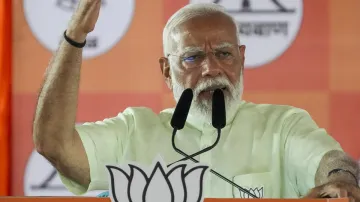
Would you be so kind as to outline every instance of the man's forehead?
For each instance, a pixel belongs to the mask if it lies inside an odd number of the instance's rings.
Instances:
[[[177,49],[177,50],[182,49],[198,47],[213,46],[215,47],[224,46],[229,46],[229,44],[233,44],[237,45],[238,43],[236,27],[230,19],[217,16],[223,19],[216,18],[212,18],[216,16],[196,17],[190,20],[188,20],[174,27],[170,33],[171,43],[172,50]]]
[[[213,35],[206,36],[206,34],[203,36],[199,37],[195,37],[194,34],[188,31],[183,31],[181,32],[175,33],[172,37],[173,39],[174,47],[176,47],[177,51],[185,52],[190,51],[200,51],[205,49],[206,48],[216,49],[227,48],[233,48],[237,46],[237,39],[234,39],[234,37],[224,36],[220,30],[217,34]]]
[[[177,38],[185,40],[194,39],[198,39],[200,40],[216,38],[233,37],[237,36],[236,35],[236,28],[230,24],[222,24],[218,22],[204,24],[202,23],[197,23],[193,21],[190,20],[186,22],[175,27],[171,33],[174,37],[179,37]]]

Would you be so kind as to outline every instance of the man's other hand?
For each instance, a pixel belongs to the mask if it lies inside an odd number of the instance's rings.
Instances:
[[[329,183],[316,187],[310,190],[309,193],[303,198],[349,198],[351,202],[360,202],[360,188],[352,184],[343,182],[329,182]]]

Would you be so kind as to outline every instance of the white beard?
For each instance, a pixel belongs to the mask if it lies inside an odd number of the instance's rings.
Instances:
[[[192,103],[189,114],[197,117],[204,120],[207,123],[211,125],[212,121],[212,100],[202,100],[198,99],[199,93],[205,89],[214,86],[221,85],[225,85],[230,92],[230,96],[227,94],[225,94],[225,99],[226,115],[227,119],[234,113],[236,113],[236,109],[237,105],[242,98],[243,88],[243,78],[241,73],[240,78],[236,85],[232,85],[226,77],[218,77],[204,80],[198,82],[198,83],[193,90],[194,97]],[[179,99],[185,89],[183,85],[172,75],[172,85],[174,98],[177,104]]]

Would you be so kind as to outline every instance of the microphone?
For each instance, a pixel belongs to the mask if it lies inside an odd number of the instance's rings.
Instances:
[[[212,107],[212,123],[213,127],[219,130],[220,130],[225,127],[226,123],[226,118],[225,101],[223,91],[220,89],[216,89],[213,94]]]
[[[225,127],[226,123],[226,114],[224,96],[223,91],[220,89],[216,89],[213,94],[212,111],[212,123],[213,127],[217,129],[217,137],[215,141],[212,145],[186,157],[175,162],[174,163],[190,159],[190,158],[194,157],[211,150],[212,149],[217,145],[220,139],[221,131],[221,129]],[[177,113],[176,115],[175,112],[172,118],[172,121],[176,122],[180,125],[181,120],[182,121],[186,121],[187,120],[182,117],[187,117],[187,114],[186,116],[182,116],[176,117]],[[172,143],[175,150],[181,150],[176,147],[175,142],[175,135],[173,135],[173,139]],[[189,103],[191,104],[191,100]],[[187,108],[190,109],[190,107]]]
[[[196,163],[200,162],[193,158],[193,157],[208,151],[215,147],[219,141],[222,128],[226,125],[226,118],[224,96],[222,90],[216,89],[213,94],[212,113],[212,117],[213,125],[218,131],[218,135],[216,140],[213,145],[193,154],[189,156],[184,152],[176,147],[175,142],[175,136],[178,129],[180,130],[184,127],[186,120],[187,116],[189,112],[193,96],[192,89],[186,89],[181,96],[175,109],[171,122],[171,126],[173,127],[172,140],[172,145],[175,151],[186,157],[167,166],[169,166],[180,161],[190,159]],[[210,168],[210,172],[214,174],[223,180],[242,191],[250,196],[254,198],[259,198],[253,194],[246,189],[238,185],[217,172],[211,169]]]
[[[184,126],[190,109],[192,100],[193,98],[193,93],[192,89],[188,88],[189,89],[185,89],[180,97],[177,105],[174,111],[173,116],[171,120],[171,125],[174,129],[179,130],[181,130]]]

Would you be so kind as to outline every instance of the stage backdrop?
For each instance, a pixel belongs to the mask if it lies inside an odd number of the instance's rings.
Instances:
[[[247,46],[245,80],[245,99],[254,102],[292,105],[308,110],[319,125],[326,128],[343,146],[345,150],[355,158],[360,159],[360,150],[358,146],[360,138],[360,59],[360,23],[360,0],[281,0],[277,1],[265,0],[218,0],[214,1],[225,6],[236,19],[241,26],[242,43]],[[104,0],[99,21],[94,32],[90,34],[84,54],[85,59],[82,69],[81,89],[77,122],[101,120],[115,115],[129,106],[145,106],[157,111],[175,105],[170,91],[165,87],[159,68],[158,59],[162,54],[162,29],[169,16],[182,6],[189,3],[204,2],[212,2],[210,0],[108,0]],[[13,104],[12,163],[12,195],[71,195],[62,185],[53,168],[33,150],[31,128],[37,95],[44,73],[52,54],[56,49],[77,1],[67,0],[13,0],[14,17]]]

